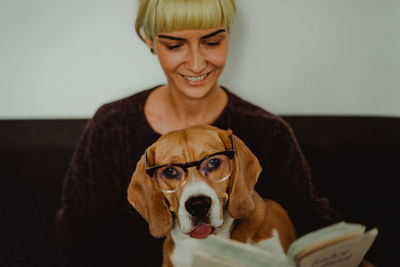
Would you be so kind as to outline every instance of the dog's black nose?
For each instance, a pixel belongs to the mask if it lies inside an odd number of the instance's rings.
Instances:
[[[211,200],[209,197],[205,196],[198,196],[196,197],[192,197],[187,200],[185,204],[186,209],[192,216],[201,218],[205,216],[208,212],[211,206]]]

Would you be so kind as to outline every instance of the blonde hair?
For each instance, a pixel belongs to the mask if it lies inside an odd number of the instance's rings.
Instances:
[[[144,35],[150,38],[159,33],[164,32],[169,33],[175,31],[190,29],[208,29],[220,27],[230,27],[233,22],[236,10],[235,0],[139,0],[140,3],[135,26],[136,31],[141,40],[145,40]]]

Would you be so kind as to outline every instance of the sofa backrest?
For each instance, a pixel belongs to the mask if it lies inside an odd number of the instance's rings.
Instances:
[[[314,183],[320,195],[329,197],[332,206],[342,214],[344,220],[364,224],[369,228],[378,226],[380,233],[367,258],[380,266],[390,266],[395,259],[394,242],[394,220],[397,216],[395,191],[400,177],[400,118],[368,117],[293,116],[283,116],[293,127],[301,147],[311,167]],[[0,120],[0,146],[1,178],[0,193],[2,197],[1,208],[5,220],[1,220],[1,250],[3,255],[0,259],[0,266],[54,266],[56,261],[54,247],[54,215],[60,203],[62,182],[76,143],[88,120]]]

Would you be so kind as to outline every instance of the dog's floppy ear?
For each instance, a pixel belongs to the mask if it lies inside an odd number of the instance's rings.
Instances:
[[[258,179],[258,177],[261,171],[261,167],[257,158],[244,143],[241,139],[234,135],[232,135],[234,144],[235,155],[234,159],[232,175],[230,179],[229,190],[229,202],[228,211],[231,216],[236,219],[248,217],[255,208],[255,204],[253,198],[254,187]]]
[[[128,200],[131,204],[149,224],[149,229],[152,236],[158,238],[166,236],[172,228],[172,217],[163,194],[155,185],[151,180],[151,178],[147,175],[145,170],[144,155],[143,155],[137,165],[128,188]]]

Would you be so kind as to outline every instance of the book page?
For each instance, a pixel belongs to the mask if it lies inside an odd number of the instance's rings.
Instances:
[[[304,236],[293,243],[289,250],[292,254],[287,257],[280,257],[274,254],[269,251],[256,246],[235,241],[216,236],[211,236],[205,239],[200,240],[196,240],[196,246],[191,249],[193,256],[192,267],[201,267],[205,266],[222,267],[292,267],[296,266],[301,267],[357,267],[374,241],[378,233],[377,229],[375,228],[365,233],[365,226],[357,224],[347,223],[342,222],[325,228],[320,229]],[[303,256],[296,258],[297,254]]]
[[[335,243],[341,242],[347,239],[351,239],[364,234],[365,230],[365,226],[359,224],[351,223],[341,222],[317,230],[307,234],[301,237],[295,241],[291,244],[288,250],[288,257],[295,261],[299,261],[303,257],[316,251],[320,249],[331,245]]]
[[[205,239],[199,240],[193,259],[192,267],[203,266],[214,266],[223,267],[227,266],[238,267],[290,267],[291,264],[287,258],[278,257],[267,250],[248,244],[215,236],[211,236]]]
[[[374,241],[378,233],[377,229],[375,228],[356,238],[346,240],[329,246],[319,250],[302,258],[298,264],[299,267],[356,267],[360,264],[366,253]]]
[[[203,267],[207,266],[218,267],[248,267],[248,266],[240,262],[235,261],[228,258],[223,257],[219,257],[219,256],[214,254],[212,255],[205,253],[201,251],[196,251],[194,255],[193,260],[191,267]]]

